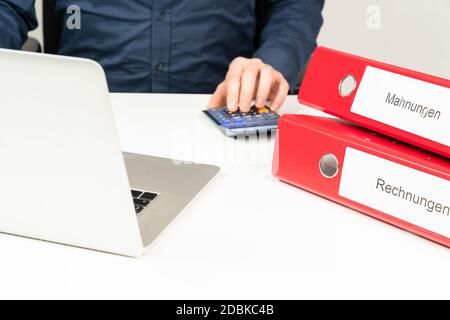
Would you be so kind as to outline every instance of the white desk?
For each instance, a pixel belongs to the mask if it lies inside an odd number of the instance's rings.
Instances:
[[[181,299],[214,298],[256,299],[297,298],[450,298],[450,250],[338,205],[277,181],[270,173],[273,142],[237,141],[223,137],[200,112],[208,100],[206,96],[150,95],[112,95],[122,145],[125,151],[217,164],[223,168],[221,174],[169,227],[153,244],[149,253],[140,259],[133,259],[0,234],[0,298],[177,298]],[[283,112],[313,112],[297,105],[295,98],[290,97]]]

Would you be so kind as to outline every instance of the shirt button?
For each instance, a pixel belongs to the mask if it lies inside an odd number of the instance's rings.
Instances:
[[[166,17],[166,11],[163,10],[159,12],[158,19],[160,21],[164,21]]]
[[[157,71],[161,71],[161,72],[165,71],[165,64],[163,63],[159,63],[158,65],[157,63],[156,69]]]

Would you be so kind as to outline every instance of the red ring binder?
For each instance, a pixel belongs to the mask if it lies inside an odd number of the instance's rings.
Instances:
[[[450,158],[450,80],[379,62],[319,46],[314,52],[303,81],[298,98],[301,103],[340,118],[439,154]],[[340,89],[341,82],[348,76],[352,76],[356,81],[356,87],[348,94],[341,94]]]
[[[446,158],[395,140],[341,120],[303,115],[283,115],[279,121],[273,165],[273,175],[283,181],[376,218],[450,248],[450,160]],[[326,170],[320,170],[320,162],[326,154],[335,157],[337,164],[329,162]],[[336,169],[336,174],[329,170]]]

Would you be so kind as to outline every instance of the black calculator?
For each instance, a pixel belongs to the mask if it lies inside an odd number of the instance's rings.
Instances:
[[[272,111],[266,106],[258,108],[254,106],[249,112],[230,112],[226,107],[218,109],[213,109],[205,110],[204,112],[218,127],[225,135],[231,137],[245,135],[254,135],[260,133],[270,133],[278,128],[279,115]]]

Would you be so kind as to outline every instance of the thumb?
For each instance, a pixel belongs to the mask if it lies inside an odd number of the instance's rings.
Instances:
[[[222,82],[217,88],[210,101],[208,105],[208,108],[210,108],[214,109],[226,106],[226,98],[227,96],[226,91],[227,93],[225,82]]]

